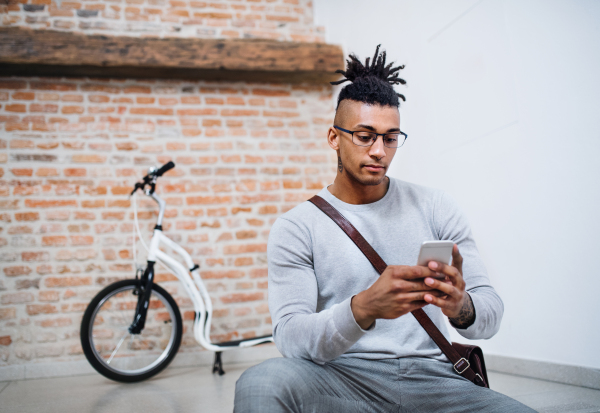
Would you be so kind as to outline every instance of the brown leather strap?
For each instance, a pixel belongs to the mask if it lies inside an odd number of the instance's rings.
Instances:
[[[333,220],[352,240],[371,263],[380,275],[387,268],[387,264],[383,260],[352,224],[332,206],[325,200],[317,195],[308,200],[316,206]],[[468,361],[460,356],[435,325],[428,315],[422,309],[412,311],[413,315],[441,350],[453,364],[456,372],[473,382],[479,381],[479,379],[469,365]]]

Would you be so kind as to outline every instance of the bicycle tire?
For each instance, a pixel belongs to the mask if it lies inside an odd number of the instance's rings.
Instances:
[[[153,285],[145,327],[139,335],[129,333],[127,329],[133,320],[137,303],[139,280],[125,280],[111,284],[98,293],[87,307],[81,323],[80,336],[83,351],[88,361],[99,373],[112,380],[123,382],[135,382],[145,380],[157,374],[169,365],[175,356],[181,344],[183,327],[180,311],[172,296],[157,284]]]

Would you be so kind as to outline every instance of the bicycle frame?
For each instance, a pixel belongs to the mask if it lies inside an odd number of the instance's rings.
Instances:
[[[166,203],[154,191],[146,190],[144,195],[151,196],[159,205],[159,215],[148,249],[148,268],[153,269],[153,265],[157,260],[170,270],[179,280],[184,287],[193,304],[196,315],[194,322],[194,336],[197,342],[208,350],[219,353],[226,350],[248,347],[268,342],[273,342],[272,336],[268,336],[235,341],[224,343],[210,343],[210,331],[213,311],[211,299],[199,273],[199,265],[194,264],[191,257],[185,249],[167,237],[162,232],[162,224]],[[187,269],[178,261],[159,249],[161,244],[168,246],[184,259]],[[153,274],[150,275],[149,283],[153,283]],[[138,226],[138,236],[142,239]]]

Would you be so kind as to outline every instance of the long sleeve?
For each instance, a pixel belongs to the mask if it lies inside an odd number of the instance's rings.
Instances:
[[[503,302],[492,286],[474,240],[467,220],[454,200],[445,193],[441,193],[434,209],[434,223],[438,232],[439,240],[451,240],[458,244],[459,250],[463,258],[463,275],[466,285],[466,290],[471,296],[475,310],[476,318],[474,324],[465,329],[456,328],[457,332],[467,339],[488,339],[494,336],[499,330],[504,310]]]
[[[285,357],[310,359],[316,363],[322,364],[337,357],[345,352],[366,333],[355,321],[350,305],[351,297],[317,313],[318,287],[314,271],[312,245],[309,234],[302,231],[299,226],[283,218],[279,218],[271,229],[268,243],[269,305],[274,327],[273,332],[275,342],[278,349]]]

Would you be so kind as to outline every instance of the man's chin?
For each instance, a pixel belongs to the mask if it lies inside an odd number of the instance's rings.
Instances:
[[[386,179],[385,171],[380,175],[372,176],[374,175],[361,176],[359,180],[360,183],[367,186],[376,186],[381,184]]]

